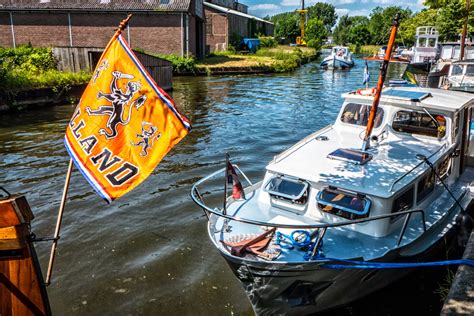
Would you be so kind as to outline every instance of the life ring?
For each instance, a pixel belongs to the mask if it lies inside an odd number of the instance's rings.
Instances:
[[[363,89],[359,89],[355,92],[359,95],[366,96],[371,96],[375,95],[376,91],[376,88],[369,88],[365,89],[365,88]]]

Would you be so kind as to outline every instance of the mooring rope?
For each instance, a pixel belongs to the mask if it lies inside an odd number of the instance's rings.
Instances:
[[[322,264],[321,267],[325,268],[336,269],[393,269],[406,268],[429,267],[441,266],[458,265],[465,265],[474,267],[474,260],[468,259],[461,259],[441,261],[425,262],[403,263],[374,262],[361,261],[341,259],[331,258],[317,258],[317,260],[330,261],[334,261],[343,263],[345,264],[338,264],[326,263]]]

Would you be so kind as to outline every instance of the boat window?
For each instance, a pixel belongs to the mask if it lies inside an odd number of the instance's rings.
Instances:
[[[451,170],[451,160],[449,156],[439,164],[437,168],[437,172],[440,178],[444,180],[450,174]]]
[[[425,176],[418,182],[417,193],[417,203],[419,203],[425,198],[433,191],[435,182],[435,176],[433,172],[430,172]]]
[[[461,66],[459,65],[453,65],[452,72],[451,70],[451,75],[462,75],[463,70]]]
[[[407,210],[411,207],[413,206],[414,196],[414,187],[412,186],[411,188],[406,191],[394,200],[391,213],[395,213]],[[394,221],[400,217],[401,216],[395,216],[390,218],[391,221]]]
[[[278,176],[269,180],[265,187],[265,191],[267,191],[271,196],[275,198],[289,201],[293,203],[300,204],[306,204],[307,200],[309,183],[303,181],[282,176]]]
[[[446,132],[446,118],[441,115],[431,115],[431,116],[424,112],[399,111],[395,115],[393,120],[392,127],[395,131],[428,136],[441,138],[445,136]],[[432,119],[434,118],[436,122]]]
[[[469,76],[473,76],[474,74],[474,65],[467,65],[467,66],[466,70],[465,75]]]
[[[417,46],[422,47],[426,47],[426,43],[427,44],[426,38],[419,38],[419,45]]]
[[[429,38],[428,41],[428,47],[436,47],[436,39],[434,38]]]
[[[366,126],[368,121],[369,114],[370,114],[371,107],[370,105],[351,103],[345,104],[345,106],[341,116],[340,120],[345,123],[362,126]],[[376,114],[374,125],[375,128],[377,128],[381,125],[383,118],[384,113],[383,109],[379,107]]]
[[[325,212],[339,216],[351,220],[368,217],[371,203],[365,196],[360,194],[339,190],[332,188],[325,188],[320,191],[317,196],[317,201],[319,209]]]
[[[474,59],[474,47],[468,47],[464,50],[466,51],[465,58],[466,59]]]

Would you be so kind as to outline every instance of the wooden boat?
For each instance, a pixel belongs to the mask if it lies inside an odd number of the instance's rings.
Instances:
[[[30,226],[31,221],[34,217],[24,196],[8,194],[0,199],[0,315],[50,315],[51,313],[47,294],[40,267],[32,241]]]

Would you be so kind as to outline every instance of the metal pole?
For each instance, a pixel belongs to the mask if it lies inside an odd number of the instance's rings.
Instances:
[[[62,221],[63,213],[66,201],[70,180],[70,178],[73,166],[73,161],[74,160],[70,159],[68,168],[65,182],[61,201],[58,213],[56,227],[53,239],[53,242],[51,250],[49,262],[46,279],[45,280],[45,284],[49,286],[52,274],[52,270],[54,262],[60,230]]]
[[[225,165],[225,176],[224,189],[224,193],[223,210],[223,214],[226,215],[226,207],[227,191],[228,173],[229,156],[227,152],[225,155],[226,156]]]
[[[72,30],[71,14],[69,13],[68,13],[68,17],[69,31],[70,43],[70,47],[74,46],[73,45]]]
[[[464,56],[465,42],[467,30],[467,26],[469,17],[470,9],[470,0],[466,0],[466,15],[464,24],[463,29],[461,40],[461,45],[460,60],[463,60]]]
[[[12,12],[9,12],[10,17],[11,29],[12,36],[13,48],[15,49],[16,47],[16,43],[14,29],[13,21],[13,17]]]

